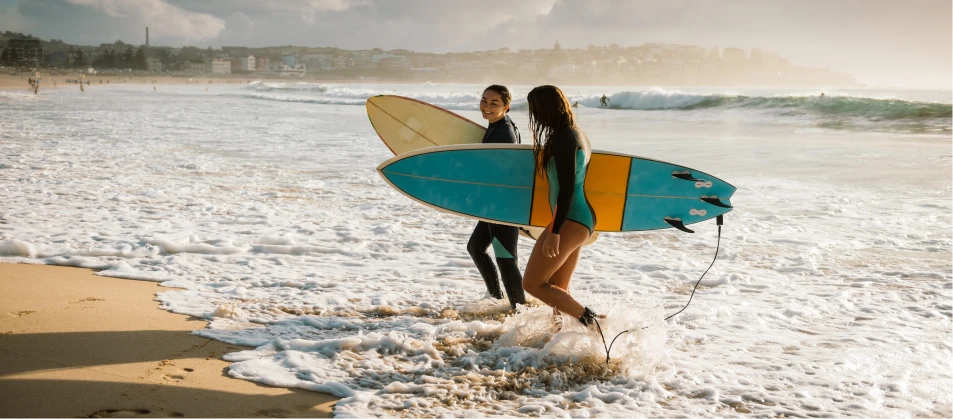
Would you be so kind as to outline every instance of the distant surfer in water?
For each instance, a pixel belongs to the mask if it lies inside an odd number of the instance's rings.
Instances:
[[[608,107],[610,102],[611,102],[608,97],[604,94],[603,95],[600,99],[600,107]]]
[[[528,103],[533,140],[536,173],[545,177],[548,183],[550,208],[554,214],[552,222],[538,239],[529,258],[524,275],[523,286],[527,292],[555,309],[578,319],[587,326],[593,323],[597,316],[592,310],[576,301],[568,292],[570,280],[579,259],[582,246],[593,233],[596,222],[595,214],[587,199],[584,188],[591,155],[591,146],[586,134],[576,125],[569,101],[558,87],[546,85],[534,88],[528,95]]]
[[[503,299],[503,294],[500,288],[500,276],[511,306],[515,308],[517,304],[525,304],[525,295],[522,285],[522,277],[519,270],[517,255],[517,245],[519,233],[517,227],[495,224],[479,221],[468,242],[467,249],[486,284],[489,294],[497,299]],[[503,85],[490,85],[483,93],[480,104],[481,115],[489,121],[482,143],[520,143],[520,136],[518,130],[507,114],[512,98],[510,91]],[[497,275],[497,270],[487,252],[487,248],[492,245],[500,275]]]

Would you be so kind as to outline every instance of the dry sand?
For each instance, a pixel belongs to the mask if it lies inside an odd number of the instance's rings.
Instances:
[[[154,294],[166,289],[156,283],[96,276],[88,269],[49,266],[0,263],[0,417],[330,417],[332,406],[339,399],[330,395],[298,389],[277,388],[229,377],[226,372],[229,363],[220,359],[223,354],[244,348],[188,334],[207,325],[204,320],[160,310]]]

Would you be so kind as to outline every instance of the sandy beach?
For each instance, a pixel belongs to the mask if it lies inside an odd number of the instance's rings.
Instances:
[[[226,372],[230,363],[220,360],[221,355],[244,348],[193,335],[188,332],[205,327],[204,320],[160,310],[154,294],[166,289],[155,283],[98,276],[88,269],[35,265],[0,263],[0,417],[329,417],[337,397],[305,390],[272,387],[229,377]]]
[[[254,81],[259,81],[269,83],[379,83],[384,81],[400,84],[409,84],[415,82],[407,81],[372,79],[337,79],[331,80],[296,77],[295,76],[279,77],[253,73],[248,74],[218,75],[199,74],[190,76],[180,75],[171,76],[164,73],[153,75],[133,75],[113,73],[95,74],[87,74],[84,78],[82,73],[77,72],[73,73],[58,72],[52,73],[42,72],[40,77],[41,81],[41,93],[48,88],[78,88],[78,84],[69,84],[66,80],[89,80],[90,88],[101,85],[157,85],[199,85],[205,87],[244,84]],[[35,78],[35,73],[21,71],[15,74],[6,73],[0,74],[0,90],[21,89],[28,91],[28,78]],[[57,87],[52,87],[55,80]]]
[[[53,74],[41,73],[41,91],[54,88],[53,81],[57,82],[55,88],[78,88],[77,84],[68,84],[66,80],[88,80],[91,87],[110,84],[141,85],[179,85],[194,84],[206,86],[214,85],[245,84],[254,80],[264,80],[278,82],[292,82],[303,81],[298,78],[263,79],[254,75],[213,77],[203,76],[188,77],[184,76],[149,76],[114,74],[104,74],[86,75],[85,79],[81,73],[57,73]],[[28,78],[35,78],[34,73],[24,72],[19,72],[16,76],[8,73],[0,74],[0,89],[19,89],[28,90]]]

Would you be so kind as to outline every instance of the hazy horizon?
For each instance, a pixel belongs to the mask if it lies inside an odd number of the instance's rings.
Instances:
[[[198,2],[187,0],[0,0],[0,30],[24,32],[46,39],[61,39],[66,43],[94,45],[122,40],[133,44],[144,44],[144,27],[150,27],[151,45],[212,47],[231,46],[259,47],[285,45],[350,49],[402,49],[433,53],[462,52],[499,49],[550,48],[557,41],[565,48],[584,48],[589,45],[635,46],[652,42],[717,47],[757,48],[783,56],[796,65],[827,68],[853,74],[859,82],[874,86],[951,89],[953,50],[950,1],[919,0],[900,5],[886,0],[769,2],[696,0],[594,1],[570,0],[529,0],[513,4],[488,5],[462,1],[416,0],[291,0],[263,2],[248,0],[209,0]]]

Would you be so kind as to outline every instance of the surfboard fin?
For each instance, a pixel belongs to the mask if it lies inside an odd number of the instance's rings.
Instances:
[[[518,227],[518,229],[522,232],[528,237],[532,238],[534,240],[538,240],[539,237],[538,236],[534,236],[531,231],[527,229],[522,227]]]
[[[686,227],[680,219],[675,218],[665,217],[664,221],[673,227],[681,231],[689,233],[694,233],[694,231]]]
[[[732,209],[733,207],[720,201],[720,199],[716,197],[708,197],[704,196],[700,198],[701,200],[707,203],[718,207]]]
[[[685,172],[673,172],[672,175],[673,177],[689,181],[697,182],[698,181],[704,181],[704,179],[699,179],[692,176],[691,172],[687,171],[683,171]]]

